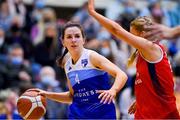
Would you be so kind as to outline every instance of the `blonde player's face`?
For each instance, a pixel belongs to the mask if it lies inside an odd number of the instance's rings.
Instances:
[[[137,36],[141,35],[139,33],[136,29],[133,28],[135,27],[130,27],[130,32],[135,35]]]
[[[69,50],[67,51],[74,52],[79,52],[79,49],[80,51],[83,47],[84,43],[84,39],[82,35],[81,30],[77,27],[70,27],[66,29],[65,32],[63,43],[64,47],[65,47]]]
[[[135,29],[134,27],[130,27],[130,32],[135,35],[140,37],[144,37],[144,31],[140,32]]]

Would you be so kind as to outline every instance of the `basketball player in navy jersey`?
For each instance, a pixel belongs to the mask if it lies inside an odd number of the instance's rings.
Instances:
[[[64,103],[71,103],[69,107],[69,119],[116,119],[116,115],[115,106],[113,101],[117,94],[125,84],[127,80],[126,74],[115,65],[107,59],[101,55],[94,51],[86,49],[83,46],[85,42],[85,36],[84,32],[82,28],[79,24],[73,23],[67,23],[62,30],[62,42],[65,48],[65,52],[61,58],[57,60],[58,65],[63,66],[65,70],[68,81],[67,80],[69,91],[60,93],[49,92],[37,89],[41,92],[39,94],[43,95],[47,98],[53,100]],[[110,87],[110,82],[108,76],[108,74],[112,75],[115,79],[114,84]]]
[[[94,4],[94,0],[89,0],[88,7],[89,12],[91,16],[95,18],[99,23],[120,40],[122,40],[126,42],[130,45],[137,49],[132,56],[129,62],[130,65],[133,61],[136,56],[137,58],[136,67],[137,71],[135,83],[135,89],[136,103],[132,107],[136,107],[135,114],[135,119],[180,119],[180,117],[176,107],[176,102],[174,94],[174,84],[172,70],[167,58],[166,53],[164,49],[157,39],[153,38],[153,35],[151,39],[145,37],[145,33],[149,32],[145,28],[145,26],[152,26],[152,21],[149,17],[143,16],[145,17],[139,17],[132,21],[130,25],[130,32],[128,32],[122,28],[119,24],[103,16],[95,11]],[[131,109],[130,112],[131,114]]]

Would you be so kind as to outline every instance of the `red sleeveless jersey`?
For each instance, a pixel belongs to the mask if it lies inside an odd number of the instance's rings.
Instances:
[[[158,61],[154,63],[150,62],[149,62],[143,58],[140,54],[138,55],[137,64],[136,66],[137,70],[135,85],[136,105],[135,119],[149,118],[150,119],[164,119],[173,118],[180,119],[180,117],[176,107],[176,103],[174,93],[174,84],[172,70],[163,47],[159,45],[161,47],[163,54],[162,58]]]

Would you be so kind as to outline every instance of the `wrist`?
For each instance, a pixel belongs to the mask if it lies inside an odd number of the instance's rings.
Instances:
[[[175,38],[179,36],[180,34],[179,30],[180,32],[180,26],[178,26],[173,28],[172,29],[171,34],[172,32],[172,38]]]
[[[115,88],[112,88],[109,90],[117,94],[119,90]]]

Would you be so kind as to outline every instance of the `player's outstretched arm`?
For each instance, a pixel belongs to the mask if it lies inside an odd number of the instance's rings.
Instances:
[[[143,38],[138,37],[130,33],[121,27],[119,24],[112,20],[108,18],[107,18],[100,14],[96,12],[94,6],[95,0],[88,0],[88,8],[89,14],[93,17],[104,27],[111,33],[118,38],[120,39],[118,40],[122,40],[126,42],[134,47],[138,49],[143,49],[148,47],[143,44],[140,43],[145,42],[148,40],[142,40]]]
[[[28,91],[34,90],[39,92],[39,94],[45,96],[45,97],[54,101],[60,102],[63,103],[68,103],[68,104],[72,103],[72,98],[73,94],[72,96],[73,92],[71,86],[69,85],[69,81],[68,83],[69,91],[65,92],[61,92],[59,93],[55,92],[51,92],[36,88],[30,89]]]
[[[117,40],[122,40],[129,44],[130,45],[136,48],[147,60],[152,61],[156,61],[160,58],[161,54],[161,52],[159,46],[148,40],[142,37],[139,37],[129,32],[124,29],[117,23],[112,20],[107,18],[96,12],[94,6],[94,1],[96,0],[88,0],[88,8],[89,14],[93,17],[104,27],[111,33],[119,39]],[[151,55],[154,54],[153,56]]]

